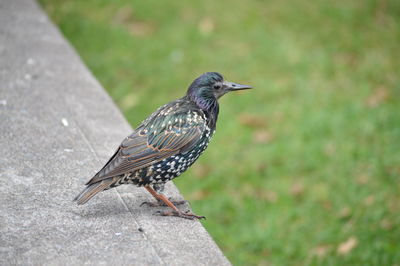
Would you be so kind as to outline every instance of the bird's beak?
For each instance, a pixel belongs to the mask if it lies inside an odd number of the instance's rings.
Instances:
[[[246,85],[244,85],[240,84],[227,81],[224,81],[224,85],[225,85],[228,91],[234,91],[250,89],[253,87]]]

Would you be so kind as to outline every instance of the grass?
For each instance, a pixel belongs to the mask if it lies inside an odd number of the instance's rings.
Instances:
[[[72,44],[121,109],[134,127],[159,106],[183,95],[190,82],[201,73],[208,71],[220,71],[230,80],[255,86],[254,90],[225,96],[221,101],[221,111],[217,131],[209,148],[194,166],[175,182],[197,213],[209,217],[203,223],[234,265],[399,265],[400,214],[400,48],[400,2],[395,0],[337,1],[314,0],[271,1],[209,1],[140,1],[104,0],[70,1],[40,0],[42,5]]]

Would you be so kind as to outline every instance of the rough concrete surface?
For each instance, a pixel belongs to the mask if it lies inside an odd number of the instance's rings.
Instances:
[[[172,217],[164,217],[153,215],[157,209],[139,206],[141,202],[153,199],[144,189],[131,186],[125,186],[102,193],[94,198],[87,204],[79,207],[71,201],[83,187],[84,183],[103,165],[123,138],[130,133],[131,128],[101,86],[82,63],[79,57],[34,1],[28,0],[0,0],[0,224],[0,265],[176,265],[229,265],[228,261],[199,222]],[[178,200],[182,197],[171,182],[167,188],[167,194]]]

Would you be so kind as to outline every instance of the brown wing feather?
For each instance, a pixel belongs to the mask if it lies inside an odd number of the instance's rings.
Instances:
[[[197,121],[190,119],[186,119],[186,112],[181,115],[178,114],[180,119],[176,119],[177,114],[172,114],[174,117],[173,123],[167,123],[171,117],[167,116],[154,116],[146,122],[158,125],[168,125],[164,127],[151,127],[159,129],[158,131],[150,129],[146,123],[140,127],[122,142],[120,146],[114,155],[108,162],[86,185],[90,185],[108,178],[134,171],[151,165],[171,156],[188,150],[199,141],[206,127],[206,123],[199,114]]]
[[[126,173],[134,171],[152,164],[167,157],[171,155],[171,151],[167,152],[161,152],[153,148],[147,144],[147,137],[133,134],[125,140],[118,149],[112,158],[108,162],[87,184],[88,185],[101,181],[105,179]],[[125,145],[129,142],[129,146]]]

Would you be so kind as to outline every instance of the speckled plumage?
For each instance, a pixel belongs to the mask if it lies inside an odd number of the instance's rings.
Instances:
[[[228,91],[246,89],[251,87],[225,81],[221,75],[215,72],[209,72],[202,75],[191,84],[186,95],[161,107],[157,110],[137,127],[132,134],[125,139],[115,153],[106,164],[90,181],[86,183],[87,187],[75,199],[79,204],[83,204],[99,192],[124,184],[133,184],[139,186],[144,186],[149,190],[151,186],[158,194],[163,193],[164,183],[180,175],[192,165],[206,148],[215,130],[219,111],[218,99]]]
[[[163,184],[168,181],[178,176],[194,163],[201,154],[207,147],[215,128],[211,129],[207,123],[207,118],[205,113],[193,106],[191,102],[186,99],[180,99],[162,107],[156,112],[152,118],[145,122],[130,136],[125,139],[122,144],[121,154],[129,154],[132,158],[138,148],[129,148],[137,143],[137,133],[148,136],[148,143],[151,149],[157,150],[160,155],[164,159],[155,161],[147,166],[121,175],[121,177],[112,187],[122,184],[134,184],[139,186],[160,184],[156,186],[156,192],[162,192]],[[100,170],[100,175],[107,175],[108,168],[101,172]],[[115,171],[111,162],[109,167]],[[178,146],[181,149],[177,150]],[[184,144],[185,141],[189,143]],[[134,169],[138,167],[131,167]],[[170,154],[174,155],[166,156]]]

